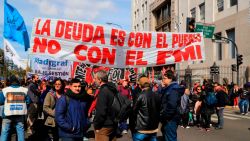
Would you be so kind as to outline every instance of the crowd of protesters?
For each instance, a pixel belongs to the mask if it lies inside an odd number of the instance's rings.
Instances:
[[[130,129],[134,141],[141,141],[145,140],[156,141],[159,125],[161,122],[161,131],[163,136],[163,140],[170,141],[177,141],[177,131],[178,125],[186,129],[195,126],[205,131],[210,131],[212,126],[211,119],[211,115],[216,113],[218,117],[218,122],[214,124],[215,129],[224,129],[224,124],[223,113],[226,105],[230,105],[234,108],[239,107],[241,115],[243,116],[248,114],[250,93],[250,82],[246,83],[243,88],[239,88],[236,84],[224,85],[204,80],[202,85],[197,81],[192,88],[188,88],[185,82],[177,83],[174,72],[170,70],[166,71],[162,75],[161,83],[150,82],[149,78],[143,75],[139,77],[136,83],[129,82],[129,80],[124,79],[114,83],[109,81],[107,72],[100,70],[94,75],[94,82],[90,84],[75,78],[68,81],[57,78],[53,81],[39,80],[38,74],[33,75],[27,84],[21,83],[16,76],[11,76],[6,87],[2,87],[0,95],[1,113],[2,120],[1,141],[9,141],[12,127],[16,128],[18,141],[25,141],[25,131],[26,129],[30,140],[60,141],[77,141],[88,140],[86,134],[92,124],[93,124],[96,141],[115,141],[118,135],[127,134]],[[131,102],[131,109],[127,118],[117,121],[112,108],[116,94],[120,94]]]

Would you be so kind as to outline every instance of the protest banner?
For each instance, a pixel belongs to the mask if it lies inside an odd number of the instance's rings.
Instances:
[[[94,65],[103,66],[114,68],[128,68],[141,67],[158,66],[188,61],[205,60],[205,54],[203,33],[181,33],[159,32],[128,32],[122,29],[112,28],[101,25],[90,23],[58,19],[42,18],[37,18],[34,20],[31,39],[31,54],[43,55],[47,55],[65,60],[70,60]]]
[[[35,56],[31,58],[31,67],[32,73],[38,74],[41,75],[42,78],[48,78],[52,80],[57,77],[59,77],[62,79],[69,80],[67,79],[71,78],[71,74],[72,62],[67,60],[60,60],[49,57],[41,57]]]
[[[137,73],[137,69],[135,68],[129,68],[125,69],[119,68],[112,68],[96,66],[93,65],[76,62],[73,63],[72,78],[77,78],[81,80],[85,80],[89,84],[93,82],[94,76],[95,73],[99,70],[104,70],[108,72],[108,77],[109,81],[116,82],[119,80],[124,79],[124,78],[129,80],[131,82],[136,82]],[[126,74],[124,73],[128,72],[127,75],[127,76],[125,76]]]

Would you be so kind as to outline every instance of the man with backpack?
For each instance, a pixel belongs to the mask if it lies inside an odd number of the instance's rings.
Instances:
[[[85,129],[87,125],[87,116],[86,103],[84,100],[85,95],[81,90],[81,84],[80,80],[76,79],[72,79],[70,82],[70,88],[66,91],[65,95],[63,95],[58,99],[56,103],[55,114],[55,120],[58,126],[59,133],[59,137],[61,141],[82,141],[83,139]]]
[[[117,90],[115,86],[115,85],[108,84],[108,77],[107,72],[104,71],[104,70],[100,70],[95,74],[94,79],[96,84],[100,87],[99,92],[99,93],[96,105],[96,114],[93,121],[95,132],[95,140],[98,141],[116,141],[116,132],[117,124],[118,124],[115,120],[115,114],[112,108],[112,104],[114,100],[115,96],[116,93],[117,95]]]
[[[135,104],[133,109],[135,117],[136,117],[135,122],[136,120],[135,132],[133,135],[133,141],[139,141],[148,140],[152,141],[156,140],[156,135],[158,131],[158,126],[160,118],[160,114],[161,102],[160,97],[158,94],[154,93],[150,87],[149,79],[147,77],[143,77],[139,79],[139,85],[142,90]]]

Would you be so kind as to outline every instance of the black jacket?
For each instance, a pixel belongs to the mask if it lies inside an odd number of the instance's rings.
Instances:
[[[225,96],[223,95],[227,95],[224,91],[220,90],[221,91],[218,91],[216,95],[217,101],[217,105],[215,106],[220,107],[225,107],[226,105]]]
[[[39,101],[39,97],[41,94],[39,90],[38,89],[38,85],[32,82],[32,83],[29,84],[28,89],[28,94],[31,99],[32,103],[38,103]]]
[[[96,109],[96,114],[94,120],[94,127],[97,131],[98,130],[102,128],[113,128],[117,126],[118,125],[114,122],[115,118],[113,111],[112,113],[112,108],[111,108],[113,100],[114,100],[114,94],[118,93],[117,92],[117,88],[116,90],[115,86],[108,84],[103,84],[100,88],[99,94],[97,98]]]
[[[162,123],[166,123],[168,121],[173,120],[179,122],[180,118],[179,108],[180,108],[181,97],[184,93],[185,89],[184,87],[180,87],[178,83],[176,82],[172,82],[168,87],[164,88],[163,89],[161,93],[162,93],[161,104],[162,104],[161,111],[161,121]]]
[[[149,89],[142,91],[142,92],[139,96],[133,108],[136,119],[136,123],[135,130],[154,130],[158,128],[159,121],[160,117],[160,108],[161,106],[160,99],[159,95],[154,93],[151,89]]]

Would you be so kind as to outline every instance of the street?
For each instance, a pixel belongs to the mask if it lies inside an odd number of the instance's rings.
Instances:
[[[179,125],[178,129],[178,141],[212,141],[210,140],[217,141],[249,141],[250,137],[250,130],[247,129],[250,128],[250,116],[248,115],[240,115],[238,110],[230,109],[225,109],[224,116],[225,122],[224,129],[220,130],[216,130],[212,127],[210,132],[202,131],[196,127],[192,127],[188,129],[181,128]],[[118,141],[128,141],[132,140],[131,138],[131,134],[127,134],[122,137],[123,138],[118,138]],[[217,116],[213,114],[212,119],[213,122],[217,122]],[[160,132],[158,132],[158,140],[161,141],[162,137]],[[92,139],[91,137],[90,141],[94,141],[93,137]]]
[[[250,137],[250,130],[247,129],[250,128],[250,115],[240,115],[238,110],[226,108],[224,112],[224,129],[220,130],[215,130],[213,126],[209,132],[202,130],[195,126],[188,129],[181,128],[179,125],[178,129],[178,141],[211,141],[209,140],[218,141],[249,141]],[[116,140],[118,141],[130,141],[132,140],[130,132],[129,133],[124,135],[121,137]],[[93,127],[90,128],[88,132],[89,138],[90,136],[89,141],[94,141],[94,136]],[[212,121],[216,123],[217,121],[217,116],[214,114],[212,117]],[[158,140],[161,141],[162,137],[161,132],[158,132]],[[15,135],[12,135],[12,141],[15,141]],[[28,137],[27,134],[26,137]]]

